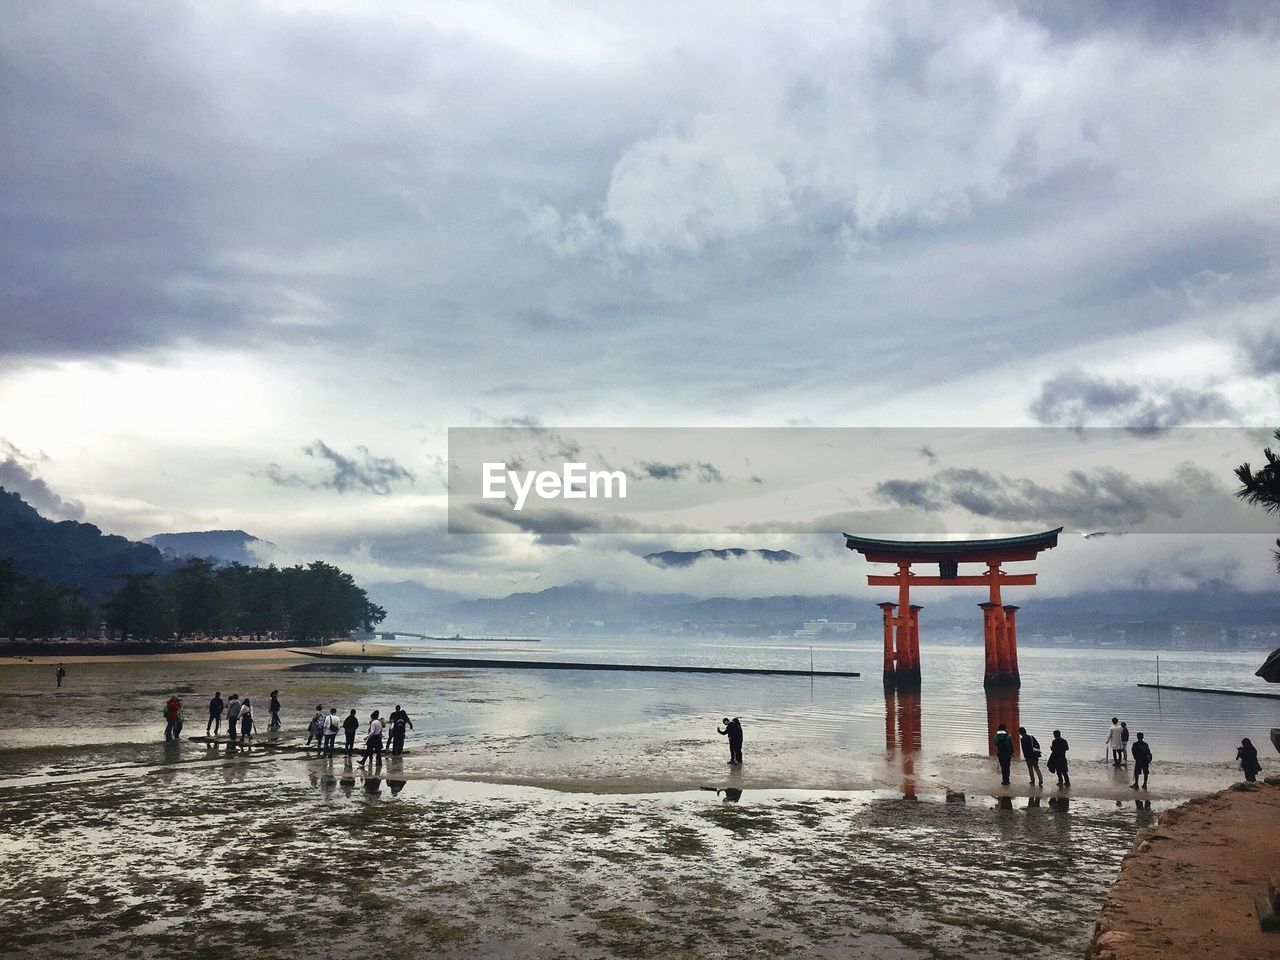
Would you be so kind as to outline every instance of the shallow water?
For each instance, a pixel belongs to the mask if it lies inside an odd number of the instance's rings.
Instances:
[[[678,758],[688,744],[724,745],[713,728],[723,715],[742,717],[749,760],[773,746],[784,756],[869,760],[908,748],[926,761],[985,756],[996,722],[1026,726],[1046,745],[1055,727],[1064,730],[1077,765],[1102,759],[1110,716],[1118,714],[1152,743],[1157,769],[1166,764],[1203,765],[1207,774],[1233,772],[1235,746],[1247,735],[1269,755],[1269,729],[1277,724],[1277,701],[1147,689],[1136,684],[1154,679],[1155,653],[1030,647],[1020,651],[1023,686],[1019,692],[989,695],[982,690],[982,649],[973,645],[933,645],[924,650],[924,684],[919,696],[886,697],[879,682],[879,651],[869,645],[814,644],[817,668],[862,670],[862,679],[578,671],[457,670],[393,667],[345,669],[316,664],[281,670],[279,664],[257,661],[159,661],[71,665],[66,686],[54,691],[50,668],[24,665],[0,668],[0,748],[80,743],[154,743],[163,723],[159,711],[171,691],[186,699],[186,735],[204,732],[204,706],[214,689],[251,696],[264,728],[269,690],[280,688],[287,732],[304,728],[316,702],[357,710],[361,718],[402,703],[415,718],[414,743],[479,745],[493,739],[548,738],[615,741],[623,753],[662,747]],[[634,662],[642,653],[659,663],[694,662],[705,665],[791,666],[809,650],[772,641],[692,643],[675,650],[669,639],[647,647],[631,639],[508,644],[501,656]],[[1163,683],[1239,689],[1268,688],[1252,674],[1260,654],[1162,652],[1160,668]],[[490,644],[451,644],[474,655]]]

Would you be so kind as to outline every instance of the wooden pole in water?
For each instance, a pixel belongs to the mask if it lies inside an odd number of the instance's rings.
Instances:
[[[1160,686],[1160,677],[1159,658],[1159,654],[1156,657],[1156,671],[1157,675],[1156,680],[1156,686],[1158,690]]]

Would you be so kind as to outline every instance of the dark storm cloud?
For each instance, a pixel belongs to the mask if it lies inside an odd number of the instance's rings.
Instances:
[[[705,461],[692,460],[683,462],[641,461],[633,468],[627,471],[632,476],[638,479],[652,479],[662,481],[678,481],[690,476],[700,483],[713,483],[724,482],[726,478],[722,471],[713,464]],[[752,482],[763,482],[757,477],[751,476]]]
[[[1268,0],[1235,0],[1229,3],[1205,2],[1201,0],[1073,0],[1067,3],[1047,3],[1040,0],[1018,0],[1016,6],[1021,14],[1040,23],[1060,37],[1076,38],[1095,33],[1135,32],[1166,40],[1192,39],[1223,31],[1253,33],[1273,27],[1278,23],[1276,5]]]
[[[1178,426],[1215,423],[1235,417],[1236,411],[1226,398],[1216,390],[1162,385],[1153,386],[1090,375],[1080,371],[1069,371],[1044,382],[1038,395],[1030,405],[1031,416],[1039,423],[1049,426],[1083,427],[1090,425],[1124,426],[1137,433],[1154,432]]]
[[[637,527],[632,520],[612,515],[593,516],[565,508],[543,506],[518,512],[512,511],[507,503],[480,503],[450,509],[450,529],[456,532],[467,532],[468,525],[464,516],[468,513],[489,522],[474,524],[477,532],[517,532],[534,534],[536,542],[557,547],[577,543],[575,535],[597,533],[620,533]]]
[[[1243,338],[1240,348],[1241,363],[1246,372],[1259,376],[1272,376],[1280,373],[1280,334],[1270,331],[1262,334]]]
[[[744,401],[792,411],[813,396],[889,395],[976,369],[1011,339],[1027,364],[1065,345],[1149,328],[1170,316],[1161,288],[1208,268],[1265,276],[1255,253],[1274,244],[1276,225],[1262,216],[1242,230],[1240,210],[1266,210],[1273,196],[1274,44],[1266,30],[1240,37],[1235,20],[1179,3],[1165,18],[1212,34],[1212,43],[1179,46],[1143,27],[1126,44],[1089,44],[1095,26],[1156,23],[1155,4],[1030,5],[1019,12],[977,2],[928,11],[892,3],[857,5],[835,23],[827,12],[766,3],[724,15],[658,3],[603,9],[558,4],[491,17],[484,7],[276,5],[243,1],[215,4],[22,4],[10,11],[0,41],[0,226],[10,240],[0,252],[0,354],[9,357],[108,356],[208,344],[261,352],[283,367],[303,367],[305,345],[339,356],[358,375],[390,370],[452,397],[496,396],[516,408],[535,400],[556,411],[743,410]],[[832,344],[859,342],[875,348],[846,350],[836,370]]]
[[[16,493],[45,517],[57,520],[81,520],[85,514],[85,507],[81,502],[59,496],[37,472],[38,459],[28,455],[7,440],[0,438],[0,487]]]
[[[375,456],[364,446],[357,446],[355,456],[342,454],[330,447],[319,438],[301,449],[304,454],[323,463],[327,473],[317,477],[307,477],[295,472],[287,472],[279,464],[271,463],[258,474],[281,486],[311,489],[331,489],[341,493],[356,490],[363,490],[379,495],[389,495],[394,485],[402,481],[411,483],[416,479],[414,474],[390,456]]]
[[[1158,518],[1182,519],[1197,510],[1218,505],[1225,495],[1209,473],[1198,468],[1183,465],[1169,479],[1157,482],[1139,480],[1118,469],[1071,470],[1056,487],[979,468],[946,468],[921,481],[891,480],[880,482],[872,489],[876,499],[894,506],[935,512],[955,507],[980,518],[1091,530],[1136,527]]]

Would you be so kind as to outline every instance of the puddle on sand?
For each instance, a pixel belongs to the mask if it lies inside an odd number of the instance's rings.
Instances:
[[[568,793],[527,786],[363,776],[358,769],[269,763],[175,764],[154,775],[51,784],[40,790],[0,788],[1,852],[13,868],[0,894],[0,956],[76,957],[109,950],[124,957],[224,957],[228,954],[366,956],[377,951],[448,956],[499,956],[774,957],[1079,956],[1096,912],[1138,825],[1155,814],[1101,801],[1005,806],[992,798],[964,804],[912,801],[872,791],[743,790],[734,803],[713,790],[631,795]]]

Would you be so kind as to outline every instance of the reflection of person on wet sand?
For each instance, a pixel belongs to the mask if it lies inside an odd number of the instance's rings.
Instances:
[[[740,765],[742,761],[742,753],[743,733],[740,720],[736,717],[731,720],[727,717],[722,719],[725,728],[717,728],[717,733],[728,737],[730,757],[729,764]]]

